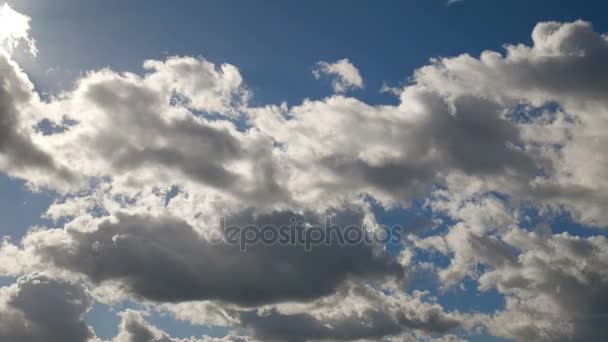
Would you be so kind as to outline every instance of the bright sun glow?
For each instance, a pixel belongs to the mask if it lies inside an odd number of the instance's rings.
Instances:
[[[17,12],[8,5],[6,3],[0,7],[0,45],[11,53],[16,48],[22,44],[33,54],[36,54],[35,41],[27,36],[30,29],[30,18],[27,16]]]

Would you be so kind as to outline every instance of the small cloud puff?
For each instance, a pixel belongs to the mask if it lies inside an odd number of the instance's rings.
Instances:
[[[314,78],[319,79],[323,75],[328,75],[333,76],[332,86],[335,93],[344,93],[352,89],[359,89],[363,88],[363,80],[358,69],[346,58],[337,61],[333,63],[329,63],[324,61],[318,62],[313,72]]]

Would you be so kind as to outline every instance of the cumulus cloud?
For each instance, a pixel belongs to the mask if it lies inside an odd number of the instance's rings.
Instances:
[[[608,40],[585,21],[539,23],[532,32],[532,45],[507,45],[505,54],[486,50],[478,57],[464,55],[436,59],[416,71],[410,83],[397,91],[398,105],[372,105],[342,94],[364,86],[359,72],[347,59],[317,64],[313,75],[332,77],[335,95],[299,103],[250,107],[250,93],[237,67],[188,56],[145,61],[142,75],[105,69],[85,73],[71,89],[45,101],[9,54],[21,41],[30,44],[28,18],[3,6],[0,15],[15,25],[0,27],[0,39],[5,49],[0,54],[0,171],[27,181],[32,188],[47,187],[63,194],[45,213],[60,227],[31,229],[21,242],[5,240],[0,249],[0,273],[18,276],[42,269],[52,276],[25,275],[14,285],[1,289],[0,338],[8,340],[57,340],[84,341],[96,338],[82,317],[93,301],[81,281],[97,289],[108,287],[123,299],[155,305],[183,320],[240,329],[251,337],[231,335],[216,341],[289,340],[407,340],[458,339],[454,332],[479,324],[496,336],[525,341],[598,340],[606,316],[608,245],[606,238],[556,234],[542,227],[524,228],[522,222],[529,207],[546,214],[565,210],[579,223],[600,227],[608,225],[603,203],[608,202],[607,163],[605,150],[608,109],[607,76]],[[307,252],[303,245],[252,246],[245,252],[223,240],[215,243],[204,238],[217,231],[219,217],[236,226],[289,225],[293,218],[314,226],[330,214],[341,227],[356,226],[363,235],[379,227],[369,202],[385,208],[406,207],[419,199],[444,229],[415,231],[403,243],[412,249],[395,256],[381,245],[321,245]],[[415,253],[441,254],[447,263],[429,266],[443,289],[459,285],[466,277],[477,283],[480,291],[495,289],[506,298],[506,306],[490,315],[449,312],[426,293],[406,291],[411,269],[416,267]],[[116,341],[181,341],[146,322],[142,313],[125,311]],[[63,315],[39,315],[49,308]],[[40,129],[43,122],[54,129]]]
[[[482,290],[494,287],[506,295],[507,303],[505,310],[494,315],[488,325],[496,335],[517,340],[540,341],[570,341],[574,340],[599,341],[604,339],[603,328],[608,322],[608,275],[606,271],[608,264],[608,239],[602,236],[583,238],[573,236],[566,233],[547,236],[536,233],[514,230],[504,237],[505,241],[521,251],[516,262],[504,264],[480,276],[479,283]]]
[[[201,59],[175,57],[164,61],[146,61],[145,68],[151,72],[142,77],[132,74],[120,74],[107,69],[93,72],[80,79],[73,91],[64,93],[54,101],[42,104],[40,109],[49,113],[47,120],[64,129],[37,137],[37,143],[53,150],[55,161],[74,167],[85,180],[70,185],[84,191],[89,185],[89,179],[113,179],[114,183],[133,188],[180,185],[191,182],[193,187],[206,187],[209,193],[219,191],[230,197],[255,199],[261,203],[264,198],[287,200],[287,195],[275,184],[281,177],[273,158],[271,142],[252,132],[241,132],[231,120],[239,113],[234,104],[236,94],[242,91],[239,71],[231,65],[218,66]],[[218,111],[226,114],[225,120],[216,120],[212,113]],[[31,183],[45,183],[35,177],[30,177]],[[222,111],[225,106],[234,107],[234,112]],[[60,189],[62,184],[46,184]],[[138,172],[138,178],[133,177],[133,172]]]
[[[58,267],[85,274],[94,282],[115,281],[136,296],[159,302],[178,302],[194,300],[217,300],[248,306],[291,300],[307,301],[334,293],[345,280],[360,278],[369,281],[386,277],[401,279],[405,271],[399,263],[382,252],[377,246],[360,243],[352,245],[340,245],[338,240],[314,247],[308,252],[300,241],[293,244],[253,245],[245,252],[240,250],[240,245],[223,242],[213,243],[200,236],[190,225],[178,219],[117,215],[115,222],[104,220],[94,229],[71,228],[67,234],[58,231],[52,239],[44,232],[30,234],[24,242],[23,258],[40,258]],[[288,212],[254,216],[249,212],[227,218],[227,225],[274,227],[289,226],[293,220],[311,222],[307,218]],[[362,217],[360,213],[339,213],[335,220],[342,227],[353,226],[362,227]]]
[[[198,111],[204,111],[225,114],[238,115],[239,106],[246,106],[249,96],[249,92],[243,84],[243,80],[239,71],[235,66],[228,64],[216,65],[206,60],[189,57],[174,57],[165,61],[149,60],[144,63],[144,68],[153,72],[150,76],[151,82],[156,83],[160,86],[170,86],[180,96],[177,100],[184,99],[189,107]]]
[[[354,286],[340,292],[333,296],[308,306],[301,307],[285,305],[264,310],[252,311],[244,311],[240,313],[241,324],[252,332],[253,336],[266,341],[317,341],[328,340],[337,341],[376,340],[398,336],[407,339],[413,336],[412,331],[432,333],[445,333],[454,329],[460,325],[459,316],[447,313],[436,303],[423,301],[425,294],[419,292],[412,295],[399,294],[389,295],[368,286]]]
[[[0,289],[0,339],[4,341],[26,342],[45,341],[69,341],[80,342],[93,341],[95,336],[92,330],[83,320],[83,314],[89,309],[93,302],[92,297],[83,286],[68,281],[51,278],[37,273],[19,278],[15,284]]]
[[[28,124],[35,114],[39,100],[38,95],[34,93],[34,87],[25,74],[6,52],[0,51],[0,169],[10,175],[34,179],[45,182],[55,179],[55,184],[60,184],[75,178],[67,169],[56,162],[50,152],[46,151],[35,143],[36,134]]]
[[[181,341],[200,342],[311,341],[371,341],[375,340],[390,341],[462,341],[455,336],[448,334],[438,340],[430,336],[450,331],[459,326],[459,314],[445,313],[439,304],[422,301],[426,294],[418,292],[411,296],[406,295],[390,296],[369,286],[357,286],[348,287],[331,296],[312,303],[281,304],[262,308],[257,310],[245,309],[234,309],[235,318],[239,320],[240,331],[251,335],[243,335],[233,332],[219,338],[204,336],[185,340],[172,337],[164,331],[146,321],[147,312],[128,310],[119,313],[121,320],[118,333],[112,342],[177,342]]]
[[[445,235],[412,240],[417,248],[451,256],[450,265],[437,269],[437,276],[445,286],[457,285],[466,276],[478,282],[480,291],[495,289],[505,296],[505,307],[489,316],[473,319],[488,328],[494,335],[518,341],[562,341],[581,340],[598,341],[603,338],[599,332],[606,321],[608,308],[605,304],[607,294],[605,269],[608,262],[608,240],[603,235],[584,238],[574,236],[567,233],[554,234],[542,224],[529,230],[523,229],[521,225],[525,217],[502,201],[491,194],[461,203],[451,203],[454,198],[435,204],[436,208],[444,210],[457,222]]]
[[[259,307],[255,309],[223,305],[221,308],[209,302],[194,302],[166,305],[161,309],[170,313],[176,318],[198,324],[208,324],[212,321],[221,326],[240,326],[244,331],[256,338],[266,341],[323,341],[327,340],[354,341],[395,340],[404,341],[427,341],[429,336],[443,334],[458,329],[466,317],[456,312],[447,312],[424,292],[416,291],[410,295],[387,289],[380,289],[370,285],[362,285],[357,282],[350,282],[331,295],[309,302],[299,302],[289,301]],[[230,318],[217,320],[217,317]]]
[[[526,145],[546,160],[541,167],[543,176],[522,189],[517,189],[511,184],[512,191],[525,197],[531,197],[544,204],[557,203],[568,205],[573,213],[580,221],[590,225],[605,226],[604,211],[596,205],[605,201],[604,197],[606,193],[603,178],[597,176],[604,172],[603,153],[598,149],[604,138],[600,132],[606,125],[606,88],[602,84],[602,80],[608,72],[604,60],[608,54],[608,42],[605,36],[594,32],[590,23],[581,21],[564,24],[554,22],[538,23],[532,34],[534,46],[514,45],[507,46],[506,56],[490,51],[483,52],[478,60],[468,55],[436,60],[433,65],[421,68],[416,73],[416,80],[421,84],[434,89],[448,97],[454,97],[472,93],[480,97],[491,98],[516,112],[515,118],[521,118],[521,114],[517,115],[517,105],[523,103],[530,107],[523,112],[533,114],[520,128]],[[546,110],[547,103],[557,105],[558,110]]]
[[[494,102],[471,96],[464,96],[451,100],[423,87],[411,86],[403,90],[401,107],[371,106],[355,99],[338,96],[318,101],[308,101],[285,112],[280,107],[254,111],[252,115],[256,127],[283,147],[285,159],[297,166],[291,170],[290,192],[301,196],[300,201],[307,200],[314,194],[313,202],[331,203],[337,199],[352,199],[366,192],[387,206],[399,203],[406,204],[414,198],[427,195],[435,184],[448,182],[450,176],[460,176],[494,184],[502,182],[519,184],[535,177],[538,162],[521,148],[522,138],[515,124],[502,117],[502,109]],[[341,135],[334,134],[339,128]]]
[[[341,59],[335,62],[329,63],[324,61],[318,62],[313,72],[314,77],[318,79],[325,75],[333,77],[332,83],[332,87],[335,93],[344,93],[350,90],[363,88],[363,80],[358,69],[347,59]]]

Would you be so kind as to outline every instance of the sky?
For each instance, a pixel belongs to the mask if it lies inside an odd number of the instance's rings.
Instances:
[[[608,142],[608,24],[605,1],[483,1],[479,0],[323,1],[142,1],[0,0],[0,219],[0,340],[21,341],[170,342],[311,341],[603,341],[602,327],[608,322],[607,155],[603,146]],[[361,237],[389,232],[393,240],[313,242],[314,232],[328,232],[328,219],[341,235],[349,232]],[[263,226],[273,233],[297,221],[308,241],[264,240]],[[258,233],[246,248],[247,230]],[[231,236],[225,226],[240,229]]]

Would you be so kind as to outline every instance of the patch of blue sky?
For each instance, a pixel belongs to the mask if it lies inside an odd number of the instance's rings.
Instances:
[[[0,276],[0,287],[3,287],[8,286],[14,283],[16,279],[15,277],[5,276]]]
[[[530,231],[550,229],[552,233],[557,234],[566,233],[581,237],[588,237],[596,235],[602,235],[608,237],[608,231],[601,227],[595,227],[582,224],[576,221],[568,210],[564,209],[549,211],[546,210],[542,211],[538,208],[533,206],[528,206],[521,209],[521,215],[520,226],[525,229]]]
[[[437,294],[438,300],[446,310],[458,310],[462,312],[471,312],[492,313],[504,308],[504,296],[494,289],[490,289],[485,291],[479,291],[477,281],[469,277],[465,277],[462,283],[457,286],[453,286],[441,291]]]
[[[26,232],[30,227],[38,225],[43,225],[50,222],[40,217],[54,200],[54,195],[47,192],[31,192],[23,181],[17,180],[0,173],[0,235],[5,236],[10,236],[13,240],[17,240],[24,236]]]
[[[553,102],[548,102],[541,106],[533,106],[529,104],[525,104],[523,103],[516,106],[513,109],[508,115],[509,118],[514,121],[521,124],[532,123],[544,116],[550,118],[554,118],[556,114],[562,110],[561,106],[557,103]]]
[[[143,72],[142,61],[151,58],[162,59],[169,55],[203,56],[214,62],[235,64],[241,70],[254,95],[253,104],[299,103],[305,98],[320,98],[330,94],[330,84],[321,85],[311,74],[314,63],[321,60],[332,61],[347,57],[361,70],[366,86],[364,90],[357,92],[357,97],[372,104],[396,100],[390,95],[377,92],[384,83],[393,86],[404,84],[415,69],[428,63],[430,57],[445,56],[467,53],[475,56],[487,49],[501,51],[503,43],[531,42],[530,30],[539,21],[551,20],[570,21],[581,18],[592,21],[599,32],[607,31],[608,24],[602,14],[608,9],[607,3],[602,1],[557,1],[553,0],[493,2],[470,0],[446,8],[444,0],[418,1],[388,0],[381,6],[369,1],[327,1],[315,0],[303,2],[265,1],[187,1],[171,2],[155,0],[84,2],[77,0],[59,0],[48,2],[21,0],[13,3],[16,9],[33,17],[33,35],[38,41],[39,57],[24,66],[43,90],[57,90],[57,82],[47,70],[66,71],[76,78],[82,70],[97,69],[108,66],[120,71]]]
[[[181,190],[179,186],[175,185],[173,185],[168,191],[165,196],[165,206],[168,206],[172,199],[173,199],[180,194]]]
[[[134,308],[123,304],[110,306],[100,303],[96,303],[84,316],[85,321],[89,323],[95,332],[97,336],[103,340],[110,340],[117,335],[120,321],[120,319],[117,315],[117,313],[128,308]]]
[[[370,205],[375,216],[376,216],[378,223],[393,234],[399,234],[406,237],[409,234],[418,234],[426,229],[430,229],[432,223],[430,214],[426,208],[418,201],[414,201],[409,208],[398,207],[387,209],[382,206],[371,198],[365,199]],[[394,239],[390,239],[386,245],[388,251],[398,253],[402,248],[402,243]]]
[[[572,235],[583,237],[588,237],[596,235],[602,235],[608,238],[608,232],[605,228],[607,227],[593,227],[589,226],[576,222],[568,211],[563,211],[555,217],[551,223],[552,232],[556,234],[564,233],[568,233]]]

